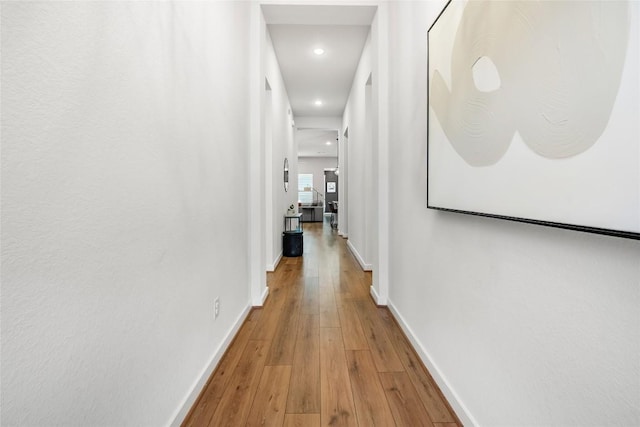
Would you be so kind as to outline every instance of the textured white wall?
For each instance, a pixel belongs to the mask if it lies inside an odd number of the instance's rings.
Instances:
[[[265,60],[266,76],[271,87],[271,135],[272,139],[271,150],[271,156],[265,160],[270,163],[271,174],[267,176],[266,180],[270,180],[272,184],[270,197],[271,201],[271,224],[267,228],[267,232],[272,234],[272,245],[267,251],[267,266],[274,266],[282,253],[282,234],[284,227],[284,221],[283,216],[290,205],[297,203],[297,148],[294,144],[294,136],[293,117],[288,96],[270,37],[267,31],[266,39]],[[283,178],[283,169],[285,156],[289,163],[289,190],[285,193]]]
[[[248,3],[215,2],[58,2],[52,3],[2,2],[2,425],[164,425],[170,423],[234,324],[249,304],[247,268],[248,84]],[[221,297],[221,317],[213,321],[213,298]]]
[[[366,83],[372,71],[371,54],[372,47],[370,34],[365,44],[353,82],[343,117],[343,131],[348,128],[349,136],[346,148],[348,152],[347,157],[348,176],[346,180],[348,209],[347,217],[349,232],[348,238],[352,249],[356,251],[361,261],[370,266],[372,253],[372,241],[371,237],[374,233],[374,229],[370,227],[373,208],[373,198],[374,184],[372,180],[372,160],[371,145],[373,145],[371,129],[366,129]]]
[[[446,2],[390,2],[390,83],[391,187],[390,304],[407,324],[427,360],[470,416],[463,421],[487,425],[640,425],[640,242],[531,225],[434,211],[426,209],[427,96],[426,31]],[[634,3],[634,27],[638,25],[638,3]]]

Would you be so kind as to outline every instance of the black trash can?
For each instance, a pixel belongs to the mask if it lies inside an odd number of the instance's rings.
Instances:
[[[303,231],[284,231],[283,234],[283,256],[288,257],[297,257],[302,256],[303,252]]]

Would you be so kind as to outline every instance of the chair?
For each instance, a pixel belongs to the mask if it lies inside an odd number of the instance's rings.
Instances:
[[[331,213],[330,220],[330,224],[332,228],[333,229],[337,229],[338,225],[337,219],[338,209],[338,202],[336,201],[332,201],[334,202],[329,202],[330,211]]]

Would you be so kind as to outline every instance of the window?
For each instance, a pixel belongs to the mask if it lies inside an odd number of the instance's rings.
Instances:
[[[313,199],[313,174],[298,174],[298,201],[304,204],[308,204],[312,203]]]

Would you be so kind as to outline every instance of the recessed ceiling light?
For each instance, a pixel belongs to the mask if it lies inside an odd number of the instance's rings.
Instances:
[[[314,54],[319,55],[317,56],[324,54],[325,50],[321,48],[316,48],[313,50]]]
[[[327,145],[331,145],[331,141],[327,141],[326,144]]]
[[[320,100],[316,100],[315,103],[315,105],[319,106],[322,105],[322,101]]]

